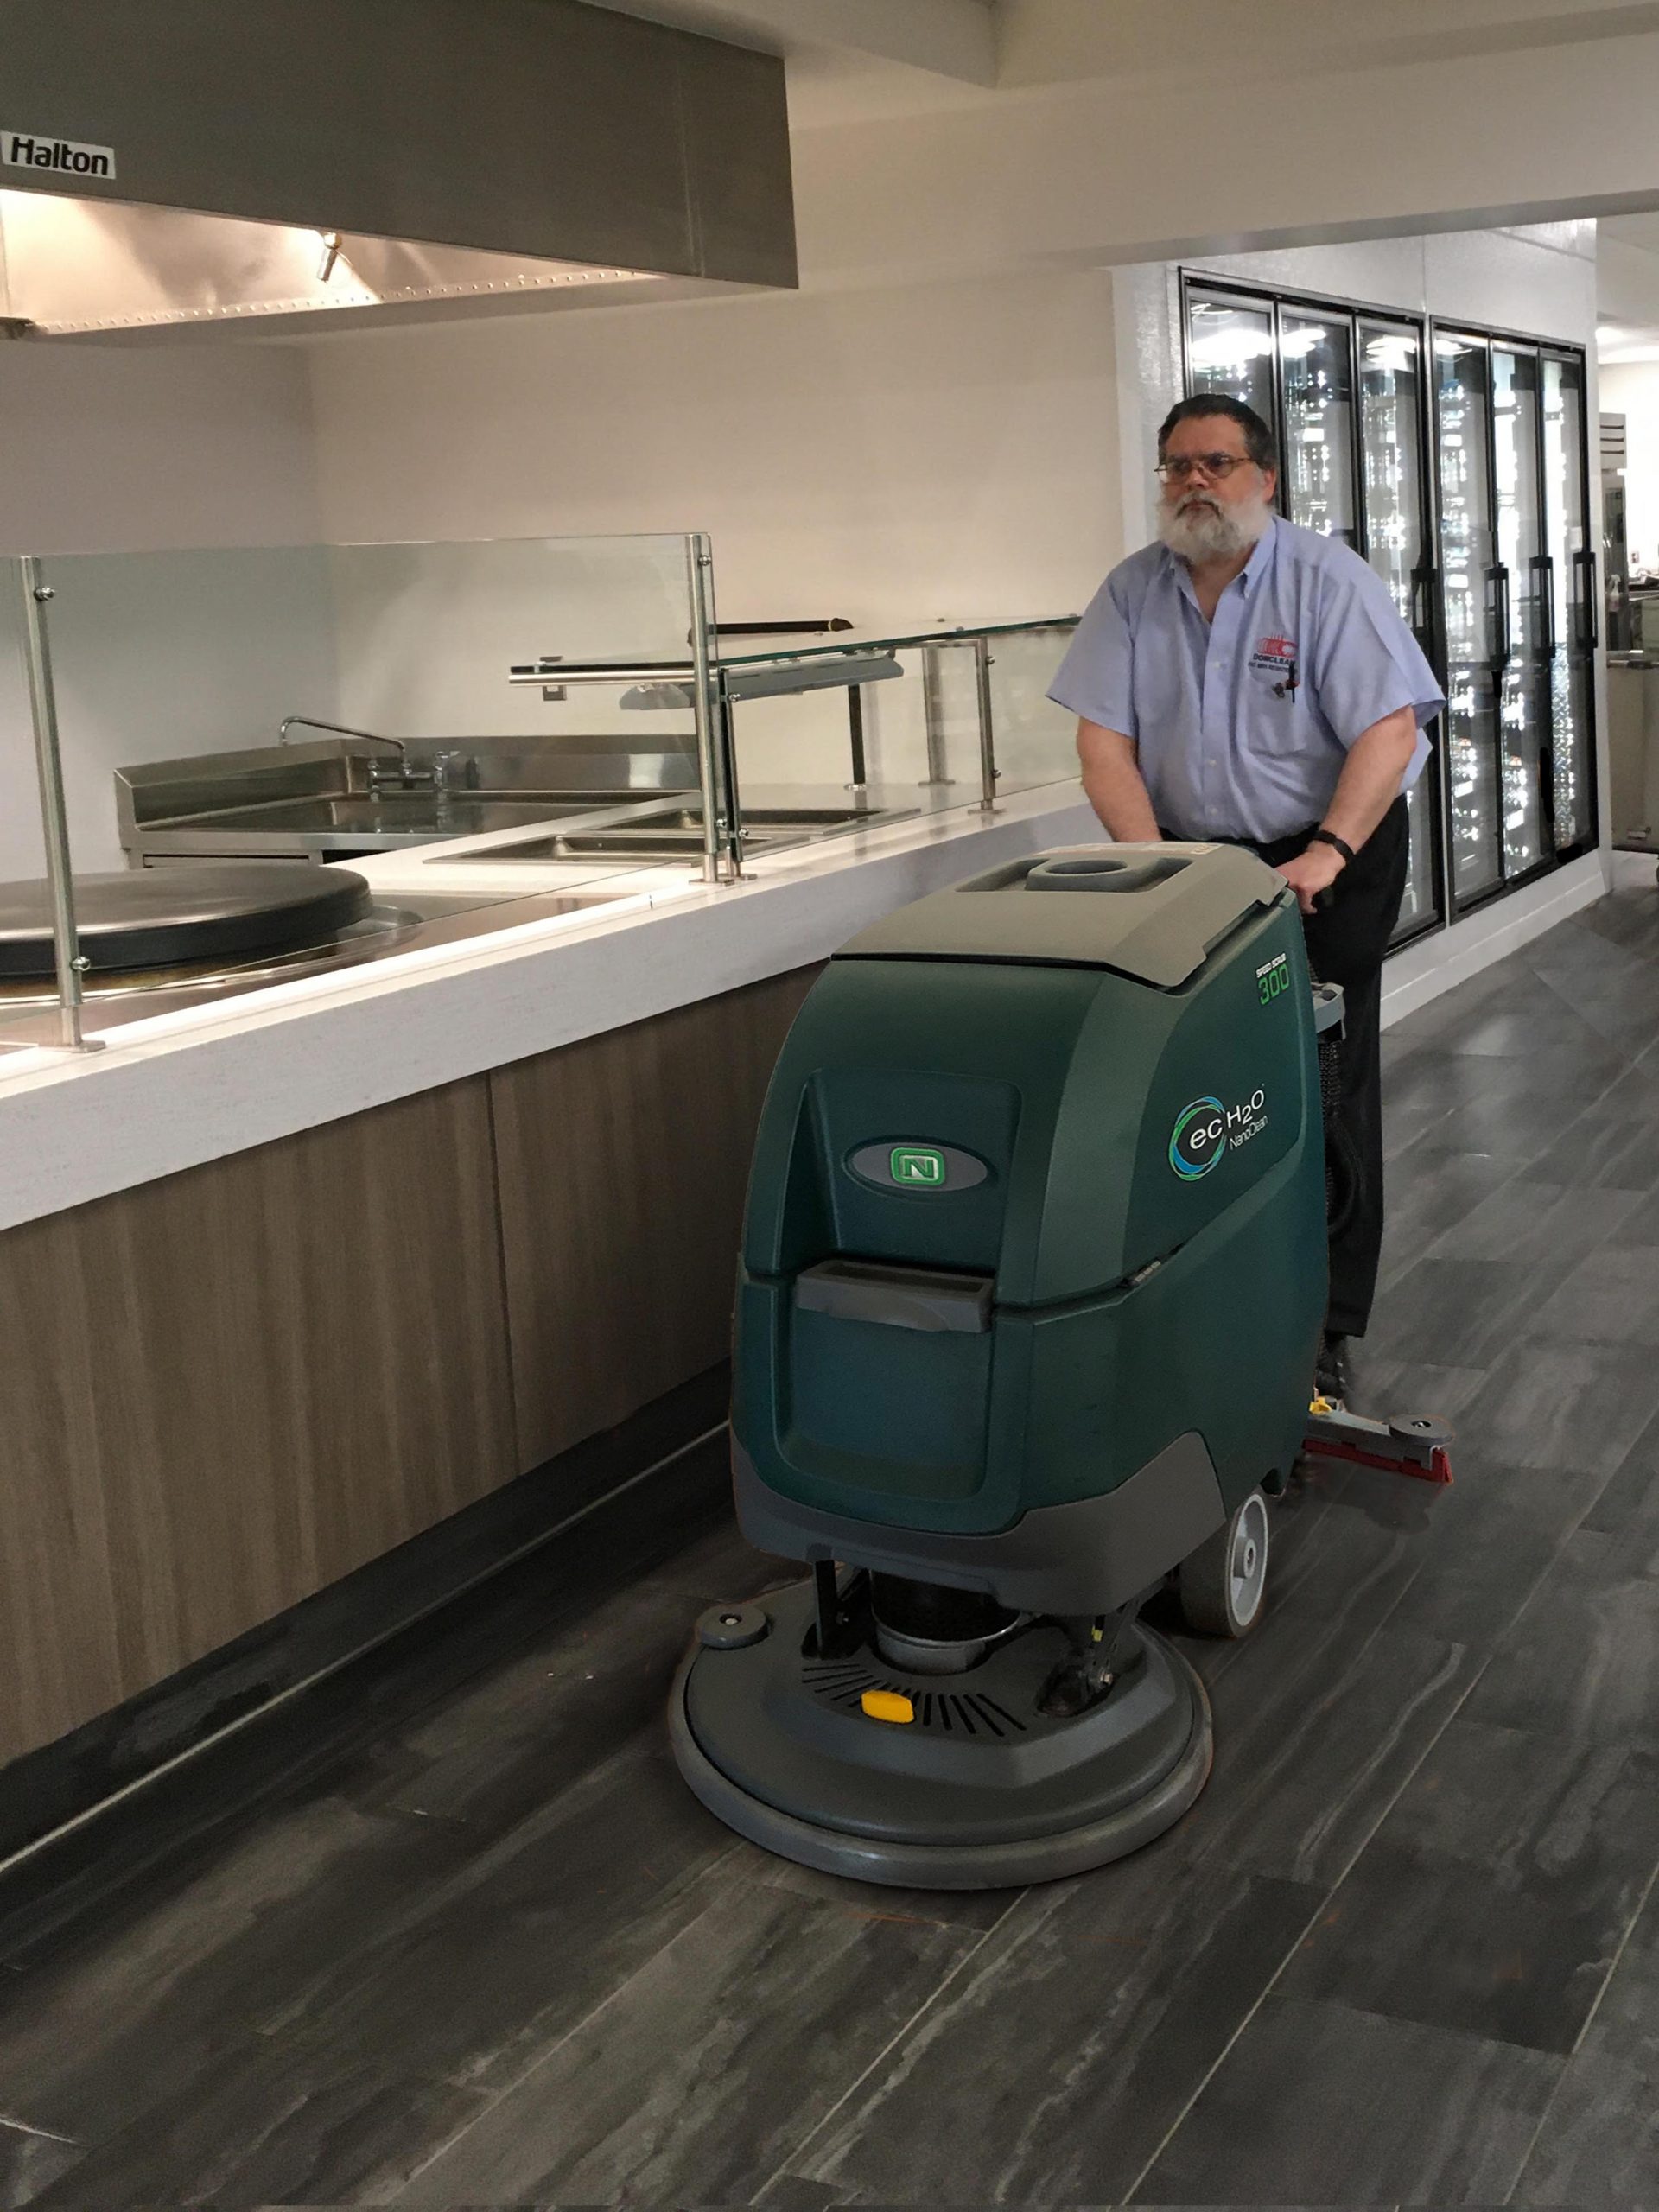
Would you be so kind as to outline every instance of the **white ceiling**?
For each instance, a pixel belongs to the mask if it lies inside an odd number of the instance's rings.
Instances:
[[[717,36],[785,57],[791,126],[798,130],[925,114],[994,98],[997,0],[588,0],[590,3]]]
[[[1606,217],[1600,219],[1598,228],[1601,233],[1622,239],[1650,253],[1659,255],[1659,213],[1641,213]]]
[[[595,4],[717,36],[798,60],[829,54],[853,55],[982,85],[991,85],[996,77],[995,0],[589,0]]]
[[[1598,220],[1599,276],[1598,356],[1603,366],[1659,360],[1659,213],[1605,216]]]
[[[894,119],[992,104],[999,95],[989,87],[906,64],[839,50],[822,49],[802,51],[788,58],[786,73],[790,120],[793,130]]]
[[[791,126],[798,131],[993,105],[1037,88],[1106,77],[1148,87],[1167,73],[1306,72],[1427,56],[1590,43],[1659,26],[1659,6],[1649,0],[1326,0],[1311,15],[1308,0],[594,0],[591,3],[747,44],[786,59]],[[1659,359],[1659,213],[1604,217],[1599,221],[1604,360]]]

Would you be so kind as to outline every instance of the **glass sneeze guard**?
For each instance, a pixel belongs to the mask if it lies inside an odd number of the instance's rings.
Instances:
[[[18,640],[34,741],[35,773],[43,837],[47,892],[51,919],[57,1000],[54,1042],[60,1048],[79,1055],[102,1050],[101,1041],[83,1033],[84,977],[89,964],[80,948],[74,907],[74,894],[54,682],[46,611],[54,594],[35,556],[23,556],[9,563],[20,620]]]
[[[143,974],[118,957],[108,911],[137,869],[186,891],[193,863],[346,862],[413,855],[397,873],[370,872],[377,904],[429,885],[420,870],[460,860],[502,862],[495,904],[690,861],[713,884],[743,874],[746,836],[732,707],[740,701],[753,855],[912,815],[995,806],[1000,793],[1075,779],[1074,721],[1046,698],[1074,617],[851,626],[717,626],[709,541],[686,536],[229,548],[54,556],[16,562],[0,614],[2,737],[13,750],[12,789],[42,789],[62,896],[41,882],[47,848],[16,806],[0,841],[0,870],[29,920],[0,976],[0,1046],[92,1046],[124,1023],[283,979],[280,962],[179,957]],[[292,963],[347,964],[346,944],[295,949]],[[60,766],[24,766],[31,728],[37,753],[61,734]],[[436,910],[450,876],[419,891]]]
[[[596,650],[662,651],[712,640],[713,611],[707,540],[661,535],[622,538],[188,549],[21,557],[10,562],[0,619],[0,733],[13,793],[37,787],[47,835],[31,830],[26,802],[0,818],[0,874],[7,891],[0,968],[0,1048],[99,1050],[99,1031],[175,1004],[283,979],[279,967],[229,949],[228,926],[201,955],[181,949],[188,931],[171,931],[164,964],[149,964],[156,936],[129,918],[169,882],[168,921],[200,916],[188,861],[234,863],[249,879],[248,904],[267,927],[257,878],[265,861],[327,862],[579,811],[632,797],[636,775],[696,789],[700,747],[696,709],[652,734],[647,758],[629,755],[628,717],[601,715],[576,731],[567,711],[513,701],[501,664],[525,638]],[[460,778],[468,747],[520,764],[538,751],[582,787],[562,794],[474,792]],[[350,927],[325,928],[323,899],[309,957],[344,966],[359,953]],[[558,886],[542,903],[573,912],[600,896]],[[424,922],[461,905],[435,891],[415,904]],[[332,835],[301,836],[286,817],[300,814],[334,823]],[[603,772],[624,784],[619,794],[589,788]],[[364,815],[378,834],[353,843]],[[141,890],[133,871],[161,870]]]
[[[810,627],[791,633],[769,627],[766,645],[741,645],[715,632],[709,667],[701,674],[690,657],[613,658],[592,663],[547,659],[513,664],[509,679],[515,686],[629,683],[633,688],[624,701],[639,706],[679,704],[681,693],[708,682],[718,725],[714,750],[721,766],[721,785],[736,808],[726,822],[721,863],[709,873],[729,881],[742,871],[743,836],[737,785],[733,709],[741,700],[833,686],[848,688],[851,723],[852,791],[865,788],[861,691],[866,683],[899,673],[893,657],[906,652],[920,652],[928,738],[926,783],[945,784],[940,710],[943,657],[956,650],[971,657],[982,811],[992,811],[998,794],[996,654],[1018,640],[1071,632],[1080,618],[1068,615],[950,626]]]

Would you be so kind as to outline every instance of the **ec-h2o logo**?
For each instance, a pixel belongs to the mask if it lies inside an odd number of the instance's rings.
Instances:
[[[1266,1127],[1265,1092],[1259,1089],[1243,1101],[1227,1106],[1217,1096],[1208,1096],[1190,1103],[1177,1117],[1169,1141],[1168,1157],[1171,1166],[1185,1181],[1198,1180],[1213,1170],[1228,1150],[1239,1148]]]

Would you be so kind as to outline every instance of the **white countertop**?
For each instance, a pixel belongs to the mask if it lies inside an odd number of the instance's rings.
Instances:
[[[601,882],[615,902],[121,1025],[101,1052],[84,1057],[36,1050],[0,1056],[0,1230],[823,960],[866,924],[929,892],[1027,851],[1100,839],[1099,826],[1074,782],[1010,796],[988,817],[970,808],[905,819],[757,859],[743,883],[715,887],[672,866],[624,873],[607,864],[479,862],[476,855],[541,834],[520,830],[353,863],[382,896],[409,889],[522,896]]]

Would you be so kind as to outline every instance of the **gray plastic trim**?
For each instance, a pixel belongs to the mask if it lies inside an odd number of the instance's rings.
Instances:
[[[1103,848],[1098,854],[1050,858],[1040,862],[1026,875],[1024,888],[1028,891],[1051,891],[1133,893],[1167,880],[1192,863],[1188,855],[1158,855],[1135,861],[1119,860],[1109,848]]]
[[[1128,1854],[1166,1831],[1191,1808],[1208,1781],[1213,1758],[1213,1726],[1205,1686],[1183,1655],[1166,1644],[1166,1651],[1192,1699],[1192,1726],[1185,1747],[1168,1773],[1136,1804],[1106,1820],[1040,1838],[981,1845],[914,1844],[873,1840],[824,1827],[766,1804],[737,1786],[715,1766],[696,1743],[686,1714],[686,1682],[697,1655],[694,1649],[677,1673],[669,1703],[671,1745],[680,1774],[702,1803],[735,1833],[767,1850],[822,1872],[884,1885],[954,1890],[999,1888],[1067,1878]]]
[[[1111,1611],[1154,1585],[1225,1523],[1228,1516],[1210,1453],[1196,1432],[1174,1440],[1119,1487],[1092,1498],[1031,1510],[1008,1529],[988,1535],[896,1527],[828,1513],[784,1497],[764,1482],[735,1435],[732,1444],[735,1509],[744,1536],[763,1552],[809,1562],[830,1559],[894,1574],[985,1592],[1014,1611],[1063,1615]]]
[[[926,958],[1062,964],[1107,969],[1160,988],[1178,988],[1202,968],[1211,949],[1255,911],[1294,901],[1282,876],[1241,847],[1164,842],[1155,844],[1094,845],[1037,854],[911,904],[858,934],[836,958]],[[1114,896],[1102,896],[1098,888],[1062,888],[1065,865],[1089,862],[1096,884],[1109,879],[1117,887]],[[1033,876],[1046,896],[1027,897]]]
[[[990,1328],[994,1278],[967,1276],[836,1259],[802,1270],[794,1280],[793,1297],[796,1307],[831,1316],[931,1332],[983,1334]]]

